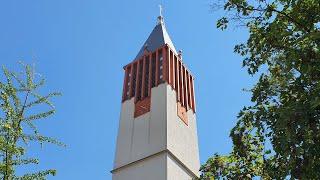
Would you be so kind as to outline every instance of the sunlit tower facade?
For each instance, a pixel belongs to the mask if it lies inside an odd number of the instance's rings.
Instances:
[[[198,178],[200,165],[199,158],[197,129],[196,120],[196,107],[194,85],[194,77],[182,60],[182,56],[181,51],[177,52],[166,30],[162,15],[160,15],[156,25],[136,57],[132,62],[124,66],[124,80],[121,111],[114,163],[114,168],[112,171],[112,176],[113,180],[186,180]]]

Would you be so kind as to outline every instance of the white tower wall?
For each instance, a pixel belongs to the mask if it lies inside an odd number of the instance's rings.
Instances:
[[[166,155],[164,154],[157,154],[157,155],[138,161],[130,165],[124,167],[117,171],[113,173],[113,180],[163,180],[167,179],[166,172]]]
[[[121,112],[117,142],[116,154],[114,163],[113,180],[170,180],[191,179],[199,176],[199,171],[200,166],[198,150],[198,145],[196,125],[196,117],[192,110],[188,110],[188,126],[177,116],[177,105],[175,92],[167,82],[151,89],[151,111],[134,119],[134,98],[124,101],[121,108]]]
[[[188,126],[178,117],[177,113],[176,92],[168,84],[167,89],[167,111],[168,109],[167,116],[167,149],[179,159],[186,166],[195,174],[199,176],[200,163],[199,159],[198,140],[197,132],[196,117],[192,110],[190,108],[187,112],[188,116]]]

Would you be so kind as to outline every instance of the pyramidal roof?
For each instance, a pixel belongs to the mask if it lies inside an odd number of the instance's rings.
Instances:
[[[157,25],[156,25],[146,41],[145,42],[135,59],[137,59],[143,56],[145,50],[152,52],[164,45],[166,44],[177,54],[176,50],[165,27],[164,21],[162,16],[159,16]]]

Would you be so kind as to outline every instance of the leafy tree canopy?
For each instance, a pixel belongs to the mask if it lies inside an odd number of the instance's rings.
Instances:
[[[255,177],[266,179],[320,179],[320,50],[320,0],[228,0],[223,4],[227,15],[218,20],[217,27],[223,30],[227,28],[230,21],[248,29],[249,37],[246,42],[235,46],[234,51],[243,57],[243,65],[248,71],[248,75],[259,75],[259,80],[250,91],[252,95],[251,99],[252,105],[244,108],[239,112],[238,120],[230,134],[233,144],[232,152],[227,155],[220,155],[216,154],[201,167],[202,179],[220,178],[225,179],[251,179]]]
[[[37,142],[41,144],[48,143],[64,146],[65,145],[52,138],[41,135],[38,130],[35,124],[36,120],[47,118],[55,113],[55,108],[50,100],[53,97],[61,95],[55,92],[44,96],[38,93],[40,87],[44,85],[45,81],[44,79],[37,80],[37,75],[29,65],[23,65],[24,68],[22,73],[11,72],[3,66],[4,81],[0,81],[0,178],[5,180],[18,179],[45,179],[47,175],[56,175],[56,170],[52,169],[29,173],[22,176],[15,175],[15,167],[31,164],[38,164],[39,160],[34,157],[28,158],[25,154],[29,146],[26,146],[32,141]],[[46,108],[42,106],[47,106],[47,111],[40,112],[38,111]],[[38,112],[35,115],[34,112]]]

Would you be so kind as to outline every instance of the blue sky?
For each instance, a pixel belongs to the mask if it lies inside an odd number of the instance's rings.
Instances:
[[[42,133],[49,136],[55,137],[67,144],[67,148],[56,147],[51,145],[46,145],[42,148],[37,145],[30,145],[29,155],[40,157],[40,165],[24,167],[19,169],[20,173],[30,170],[39,170],[49,168],[56,168],[58,172],[57,176],[48,178],[61,180],[80,179],[111,179],[110,171],[112,168],[120,109],[123,75],[123,66],[133,60],[156,23],[156,19],[159,13],[158,5],[163,3],[166,26],[176,48],[183,50],[184,60],[196,78],[195,82],[196,94],[199,142],[201,163],[216,152],[223,153],[228,153],[232,145],[228,135],[235,122],[238,111],[245,105],[249,104],[250,94],[243,92],[241,88],[250,88],[254,81],[241,66],[241,57],[233,53],[233,45],[246,40],[247,36],[245,29],[233,27],[223,32],[215,28],[216,20],[224,14],[223,12],[211,12],[210,7],[211,0],[184,1],[154,0],[113,0],[31,0],[25,1],[12,0],[0,2],[0,64],[12,69],[18,69],[18,61],[22,60],[27,63],[35,63],[37,71],[47,78],[47,86],[41,91],[46,92],[54,90],[62,91],[63,95],[55,100],[57,111],[55,116],[37,123]]]

